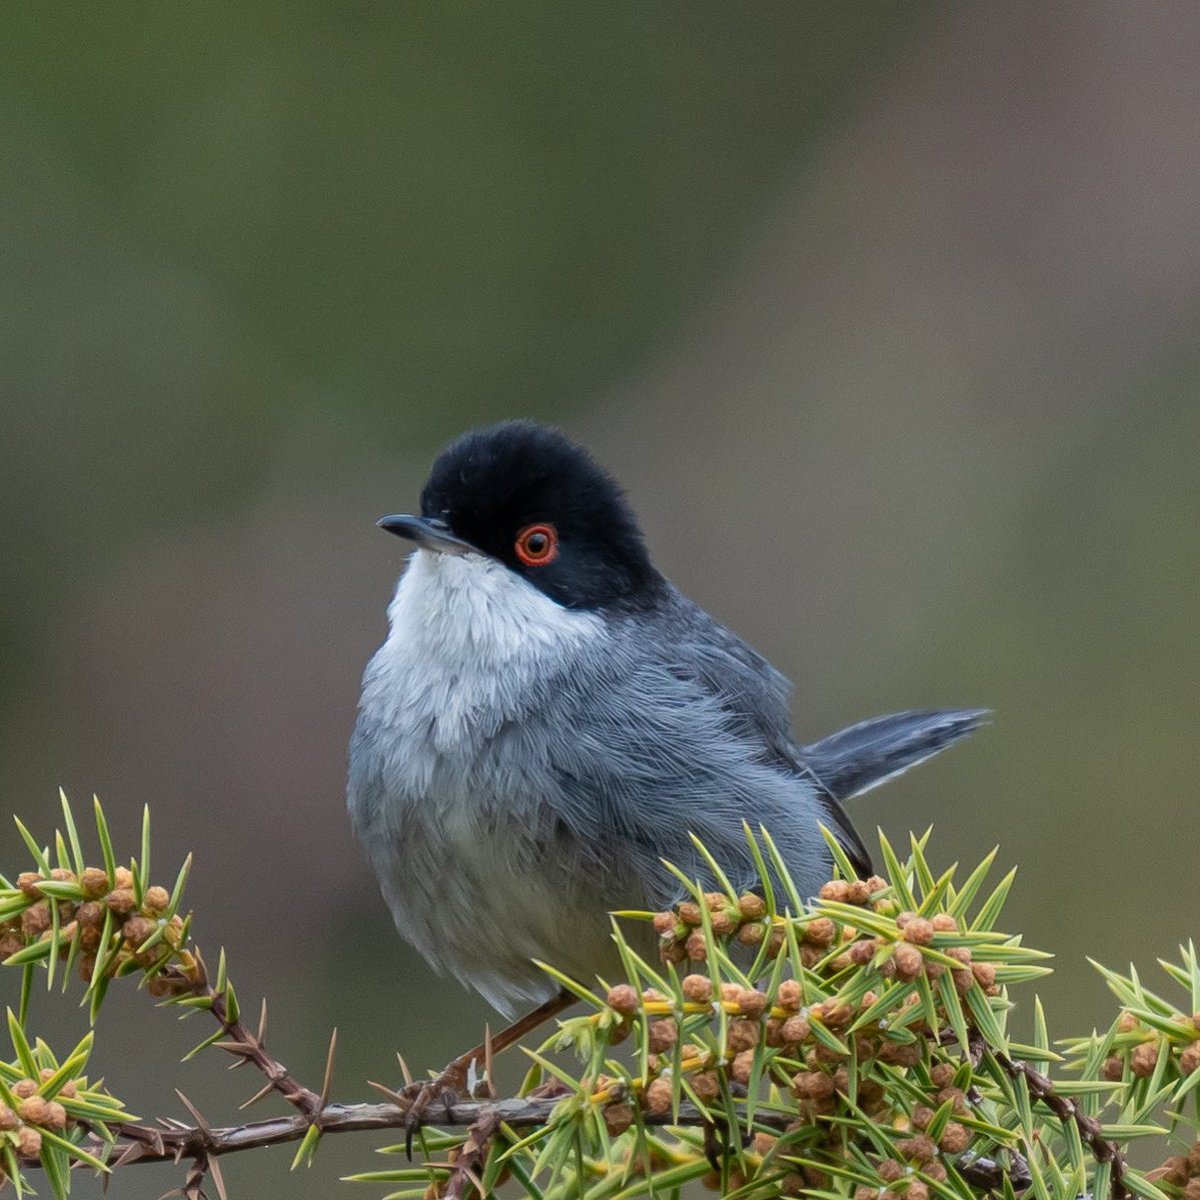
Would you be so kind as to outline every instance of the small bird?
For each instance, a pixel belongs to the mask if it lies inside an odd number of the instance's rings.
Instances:
[[[768,828],[799,888],[811,896],[830,875],[831,858],[818,825],[831,829],[860,873],[870,874],[870,857],[840,805],[973,732],[985,710],[911,711],[865,721],[810,745],[799,744],[789,728],[789,683],[760,654],[673,587],[652,564],[633,512],[613,478],[561,432],[516,419],[468,432],[442,451],[421,494],[420,515],[385,516],[377,524],[416,545],[388,609],[389,633],[367,667],[349,758],[348,807],[399,930],[432,965],[475,988],[505,1014],[524,1002],[546,1002],[558,989],[534,961],[545,961],[579,981],[622,977],[607,913],[616,908],[661,909],[682,898],[678,882],[662,865],[665,858],[694,879],[708,874],[690,836],[694,833],[740,888],[758,880],[742,823]]]

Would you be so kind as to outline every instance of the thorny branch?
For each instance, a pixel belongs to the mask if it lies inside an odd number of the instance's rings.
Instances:
[[[993,1049],[992,1053],[997,1063],[1013,1079],[1023,1078],[1026,1082],[1032,1099],[1041,1101],[1064,1123],[1073,1122],[1079,1131],[1082,1141],[1087,1145],[1098,1162],[1111,1164],[1111,1194],[1114,1200],[1127,1200],[1132,1195],[1125,1179],[1124,1158],[1117,1143],[1104,1137],[1101,1122],[1081,1111],[1074,1101],[1058,1092],[1051,1081],[1024,1061],[1011,1059],[1001,1051]]]

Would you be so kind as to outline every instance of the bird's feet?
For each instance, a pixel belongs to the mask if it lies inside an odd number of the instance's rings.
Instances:
[[[459,1059],[449,1064],[436,1078],[407,1085],[398,1095],[409,1101],[405,1114],[405,1145],[408,1158],[412,1158],[412,1143],[417,1130],[423,1123],[432,1105],[441,1105],[448,1117],[455,1103],[466,1092],[468,1080],[466,1068]]]

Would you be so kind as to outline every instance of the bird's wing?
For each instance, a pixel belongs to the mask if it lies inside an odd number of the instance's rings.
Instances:
[[[788,741],[784,693],[774,678],[757,676],[745,651],[682,654],[666,631],[647,642],[644,624],[635,636],[620,637],[557,681],[544,712],[554,725],[552,760],[556,793],[564,798],[565,817],[581,845],[600,847],[596,868],[615,863],[627,868],[646,886],[648,899],[660,904],[677,897],[678,891],[658,860],[665,857],[694,879],[708,874],[688,834],[694,833],[739,886],[751,886],[758,877],[742,824],[769,829],[801,892],[810,896],[829,875],[829,855],[816,825],[831,822],[817,787],[781,753]]]
[[[729,714],[737,736],[761,747],[764,760],[809,779],[814,788],[822,822],[834,833],[861,877],[872,873],[870,854],[840,804],[840,793],[814,767],[796,743],[791,730],[789,710],[791,687],[789,681],[750,645],[676,591],[669,619],[662,623],[676,631],[678,651],[673,669],[691,671],[702,688],[711,693]]]

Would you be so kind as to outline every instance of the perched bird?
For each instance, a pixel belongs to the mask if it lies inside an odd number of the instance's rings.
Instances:
[[[982,710],[912,711],[866,721],[809,745],[798,744],[789,728],[789,684],[761,655],[674,588],[652,564],[633,513],[615,481],[582,449],[554,430],[520,419],[469,432],[450,444],[437,459],[421,496],[421,515],[385,516],[379,526],[416,544],[388,610],[390,632],[367,667],[350,753],[348,807],[400,931],[432,965],[477,989],[501,1011],[548,998],[557,990],[533,960],[543,960],[581,981],[620,976],[607,913],[615,908],[664,908],[682,895],[663,858],[695,878],[707,874],[689,835],[694,832],[739,887],[757,879],[742,823],[768,828],[799,888],[812,895],[830,873],[831,861],[818,824],[833,830],[855,865],[868,874],[870,858],[840,804],[947,747],[978,727]]]

